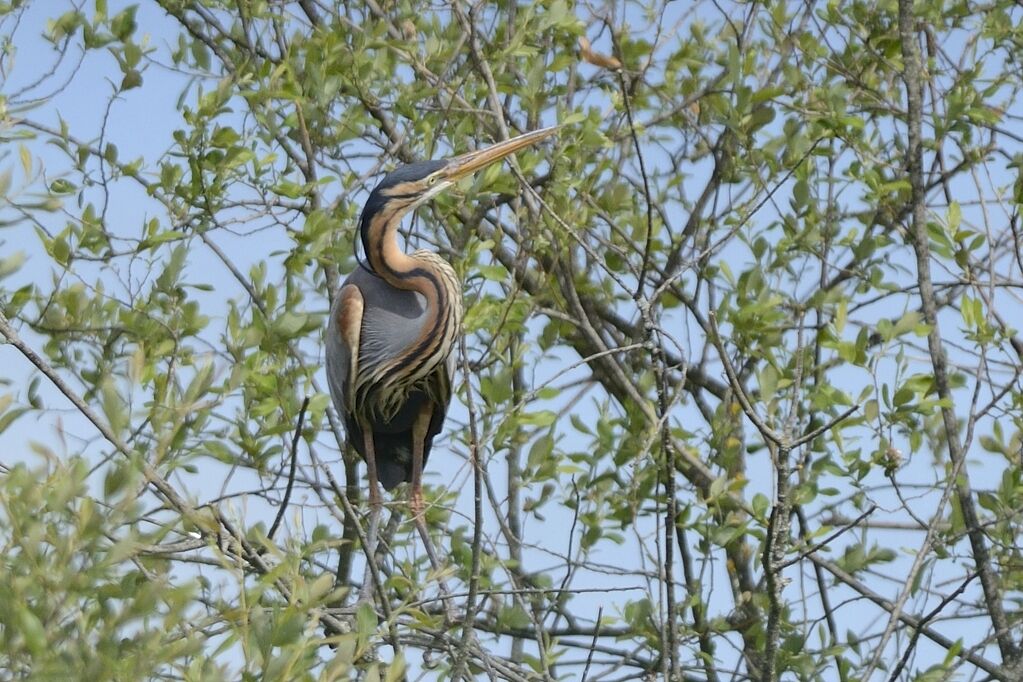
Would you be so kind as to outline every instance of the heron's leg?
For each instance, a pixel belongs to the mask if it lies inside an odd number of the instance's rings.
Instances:
[[[375,446],[371,426],[363,421],[362,426],[364,441],[364,449],[369,485],[369,526],[367,532],[367,545],[364,549],[367,563],[363,579],[363,586],[360,595],[360,601],[372,601],[374,581],[372,570],[372,564],[376,561],[379,523],[382,506],[382,500],[379,489],[375,452]]]
[[[379,491],[379,482],[376,464],[375,447],[372,433],[368,424],[363,424],[365,458],[367,465],[367,471],[369,482],[369,488],[368,497],[371,510],[379,510],[382,505],[382,498]]]
[[[414,519],[418,522],[422,519],[424,508],[424,503],[422,491],[422,475],[425,445],[434,409],[433,403],[427,400],[423,404],[413,423],[412,432],[412,470],[409,503]]]
[[[412,453],[412,473],[409,503],[413,521],[420,535],[432,568],[438,574],[441,570],[441,565],[426,526],[422,490],[422,475],[425,445],[435,405],[429,401],[425,401],[413,424],[412,431],[413,444]],[[456,617],[449,599],[450,592],[443,578],[438,578],[438,586],[445,605],[445,614],[449,625],[456,622]]]

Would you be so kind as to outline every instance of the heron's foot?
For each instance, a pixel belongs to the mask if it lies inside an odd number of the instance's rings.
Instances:
[[[421,489],[412,488],[409,494],[409,505],[413,520],[418,524],[425,520],[424,512],[425,510],[424,498]]]
[[[384,501],[379,489],[375,485],[370,488],[367,501],[369,512],[379,514],[384,505]]]

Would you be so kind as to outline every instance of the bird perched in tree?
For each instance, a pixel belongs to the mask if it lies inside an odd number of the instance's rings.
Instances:
[[[331,310],[326,337],[326,361],[329,387],[336,409],[342,415],[349,440],[367,464],[371,510],[379,509],[381,502],[377,481],[389,490],[403,482],[411,482],[409,504],[418,520],[423,510],[421,475],[435,436],[440,432],[450,398],[454,359],[453,349],[460,332],[462,311],[461,285],[452,267],[435,253],[421,249],[407,255],[398,244],[397,231],[404,216],[463,178],[523,148],[551,136],[556,128],[546,128],[515,137],[490,147],[445,160],[426,161],[402,166],[385,176],[371,193],[361,214],[360,231],[365,260],[342,284]],[[375,530],[375,510],[370,524]]]

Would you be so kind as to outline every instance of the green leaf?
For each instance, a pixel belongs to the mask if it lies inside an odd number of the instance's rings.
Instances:
[[[915,396],[914,391],[908,388],[903,387],[898,389],[893,397],[893,406],[898,407],[904,405],[912,401]]]
[[[961,209],[959,203],[953,200],[949,205],[947,215],[947,223],[950,234],[954,234],[958,231],[961,224]]]
[[[47,646],[47,640],[46,631],[40,619],[30,609],[27,604],[15,605],[18,618],[18,633],[34,656],[41,657]]]
[[[201,39],[197,38],[190,43],[190,51],[197,67],[201,70],[209,70],[211,65],[210,53],[205,43]]]
[[[527,613],[518,604],[514,604],[508,607],[503,606],[498,609],[497,616],[498,627],[504,630],[524,630],[530,627],[531,621]]]
[[[298,334],[309,322],[309,315],[301,313],[286,312],[274,320],[273,327],[275,331],[285,337],[292,337]]]
[[[26,260],[26,256],[25,252],[20,250],[14,252],[7,256],[0,258],[0,279],[5,278],[19,270]]]
[[[128,424],[128,414],[123,400],[117,390],[114,380],[108,376],[101,385],[102,409],[112,431],[116,434],[121,434],[126,428]]]
[[[120,87],[121,92],[142,86],[142,74],[136,69],[129,69],[124,75]]]
[[[754,109],[750,115],[749,128],[750,132],[754,132],[770,124],[775,119],[776,113],[775,108],[766,104],[762,104]]]
[[[135,20],[135,16],[137,11],[137,5],[131,5],[119,13],[111,20],[110,24],[111,32],[118,40],[123,41],[130,37],[136,29],[137,25]]]
[[[27,146],[23,144],[19,144],[19,155],[23,171],[26,178],[30,177],[32,174],[32,156]]]

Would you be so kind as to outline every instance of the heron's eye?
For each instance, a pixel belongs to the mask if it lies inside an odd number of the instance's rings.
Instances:
[[[427,182],[428,186],[432,186],[436,184],[437,180],[439,179],[438,176],[430,176],[427,180]]]

